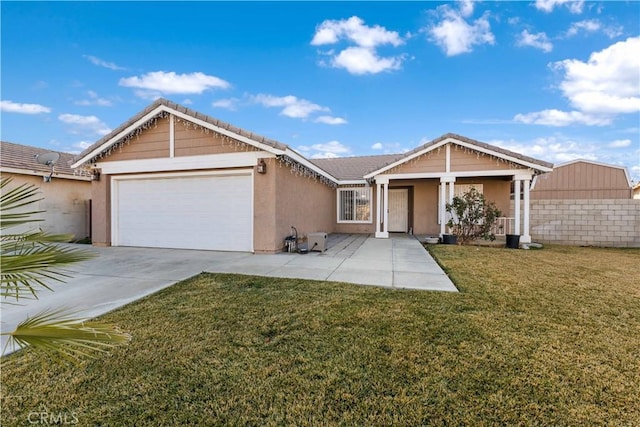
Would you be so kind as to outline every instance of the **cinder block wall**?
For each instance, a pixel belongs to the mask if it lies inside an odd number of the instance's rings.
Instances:
[[[530,229],[532,240],[537,242],[584,246],[627,247],[640,247],[640,200],[636,199],[581,199],[577,200],[531,200]]]

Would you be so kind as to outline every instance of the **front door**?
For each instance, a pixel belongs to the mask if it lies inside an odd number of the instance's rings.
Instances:
[[[389,221],[388,232],[399,232],[406,233],[408,230],[408,189],[388,189],[389,199],[389,213],[388,217]]]

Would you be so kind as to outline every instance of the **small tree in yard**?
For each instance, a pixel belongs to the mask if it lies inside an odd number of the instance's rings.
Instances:
[[[492,231],[496,222],[498,217],[502,215],[493,202],[487,202],[483,194],[473,187],[470,190],[460,196],[455,196],[451,203],[446,203],[446,211],[451,214],[451,219],[446,223],[453,234],[457,236],[458,243],[463,244],[480,238],[495,241],[495,235]]]

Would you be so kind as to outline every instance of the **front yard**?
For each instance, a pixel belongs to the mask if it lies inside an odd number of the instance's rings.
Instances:
[[[56,365],[28,350],[8,358],[2,369],[2,426],[26,425],[34,412],[74,415],[79,425],[359,425],[640,425],[640,250],[553,247],[529,251],[439,245],[430,249],[462,292],[458,294],[417,291],[401,291],[344,284],[220,274],[202,274],[104,317],[134,335],[131,344],[79,367]]]

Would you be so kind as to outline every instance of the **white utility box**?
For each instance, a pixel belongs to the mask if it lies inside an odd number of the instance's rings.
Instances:
[[[308,251],[317,251],[322,252],[326,251],[327,233],[321,232],[317,232],[315,233],[309,233],[307,237],[308,243]]]

